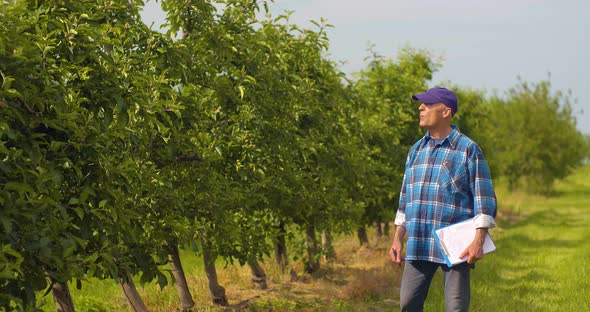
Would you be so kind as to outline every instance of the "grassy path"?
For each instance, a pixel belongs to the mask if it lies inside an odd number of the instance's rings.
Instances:
[[[590,166],[586,166],[570,177],[557,185],[557,194],[550,197],[536,197],[514,194],[504,196],[499,192],[498,197],[500,201],[498,228],[492,231],[498,250],[479,263],[473,273],[471,311],[589,311],[590,305]],[[444,304],[441,275],[432,286],[425,311],[444,311]]]

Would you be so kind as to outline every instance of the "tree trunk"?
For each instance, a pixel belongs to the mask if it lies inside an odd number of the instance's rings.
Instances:
[[[266,289],[268,288],[266,275],[263,268],[262,268],[257,260],[253,260],[248,262],[249,265],[251,269],[252,277],[251,279],[253,283],[254,288],[257,289]]]
[[[390,224],[390,222],[388,221],[384,223],[383,230],[383,235],[387,238],[389,238]]]
[[[70,292],[67,283],[63,283],[54,281],[50,281],[52,282],[52,292],[53,296],[56,306],[58,312],[75,312],[74,306]]]
[[[375,222],[374,224],[375,230],[375,234],[380,240],[383,236],[383,232],[382,223],[380,222]]]
[[[315,230],[313,226],[306,226],[306,236],[307,258],[304,262],[304,266],[305,272],[310,274],[314,273],[318,271],[320,267],[319,258],[319,253],[318,242],[315,234]]]
[[[297,273],[293,267],[291,267],[290,270],[290,280],[293,281],[297,281],[299,278]]]
[[[323,230],[322,233],[322,252],[324,260],[324,261],[329,262],[336,260],[336,255],[331,234],[328,230]]]
[[[208,290],[212,300],[214,304],[225,306],[227,306],[228,302],[225,293],[225,289],[219,285],[215,265],[216,255],[212,248],[210,244],[203,239],[201,239],[203,250],[203,256],[204,266],[208,281]]]
[[[124,293],[130,305],[135,312],[148,312],[147,308],[138,293],[130,274],[125,277],[119,277],[119,282],[122,287]]]
[[[172,273],[174,277],[176,286],[181,304],[181,311],[190,311],[192,307],[194,307],[195,303],[192,298],[181,262],[179,254],[178,246],[175,244],[170,247],[171,248],[170,253],[168,256],[170,262],[171,268]]]
[[[383,230],[381,226],[382,224],[382,223],[378,221],[379,222],[374,222],[374,227],[375,231],[374,238],[374,245],[377,246],[378,246],[379,242],[384,238],[383,234]]]
[[[364,225],[363,225],[359,227],[357,231],[357,235],[359,239],[361,247],[368,247],[369,245],[367,233],[366,229]]]
[[[286,232],[285,225],[282,220],[279,224],[279,233],[275,245],[275,258],[282,272],[284,273],[288,265],[288,260],[286,244]]]

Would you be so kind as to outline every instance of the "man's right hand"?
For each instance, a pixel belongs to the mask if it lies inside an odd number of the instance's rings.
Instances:
[[[389,253],[393,262],[401,265],[405,260],[402,256],[403,244],[404,237],[406,232],[405,226],[398,225],[396,227],[393,242],[389,251]]]
[[[405,260],[402,255],[403,244],[400,240],[394,239],[394,242],[393,242],[389,252],[392,260],[393,262],[398,264],[402,264]]]

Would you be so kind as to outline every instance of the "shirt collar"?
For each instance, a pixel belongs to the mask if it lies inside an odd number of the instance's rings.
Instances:
[[[442,141],[443,145],[445,141],[448,142],[451,148],[455,149],[456,147],[457,142],[459,138],[460,134],[459,128],[455,125],[451,125],[452,130],[448,136]],[[422,147],[426,145],[432,139],[430,135],[430,134],[429,130],[425,135],[423,139],[423,142]]]

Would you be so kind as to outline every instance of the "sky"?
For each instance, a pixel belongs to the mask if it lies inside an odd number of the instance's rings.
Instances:
[[[330,42],[329,58],[342,63],[341,69],[349,75],[364,68],[369,46],[382,56],[394,58],[400,50],[407,47],[427,50],[437,57],[441,57],[442,68],[435,73],[430,86],[442,86],[449,81],[456,85],[502,94],[519,83],[519,79],[529,82],[550,80],[553,91],[571,92],[572,105],[578,128],[581,132],[590,135],[590,84],[590,39],[590,1],[586,0],[342,0],[277,0],[269,5],[273,17],[287,10],[292,11],[290,23],[312,28],[311,20],[318,21],[322,18],[332,25],[327,31]],[[155,29],[165,21],[165,15],[154,0],[148,0],[142,16],[148,26],[153,22]]]

